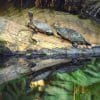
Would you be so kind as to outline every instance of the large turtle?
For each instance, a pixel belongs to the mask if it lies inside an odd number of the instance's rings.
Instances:
[[[28,13],[30,22],[29,21],[28,26],[37,32],[41,32],[46,34],[49,35],[53,35],[53,32],[51,26],[46,23],[39,20],[35,20],[34,21],[32,12],[29,11]]]
[[[79,33],[72,29],[64,28],[56,27],[57,34],[61,36],[63,38],[71,42],[73,47],[78,47],[78,45],[85,45],[87,46],[92,45],[90,43],[86,41],[84,37]]]

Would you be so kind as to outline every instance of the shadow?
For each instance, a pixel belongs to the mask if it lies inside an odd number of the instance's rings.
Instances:
[[[6,55],[10,55],[12,53],[11,50],[8,47],[5,47],[5,45],[3,43],[2,44],[0,43],[0,68],[4,67],[6,62],[11,58],[9,56],[6,56]],[[5,55],[5,54],[7,54]]]

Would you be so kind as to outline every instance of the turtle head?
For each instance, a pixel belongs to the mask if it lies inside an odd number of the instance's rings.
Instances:
[[[29,18],[31,24],[33,19],[33,15],[32,11],[28,11],[28,14]]]

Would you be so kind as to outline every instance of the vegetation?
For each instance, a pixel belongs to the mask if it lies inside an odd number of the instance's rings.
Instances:
[[[100,60],[96,59],[98,60],[94,60],[86,65],[85,66],[85,67],[81,69],[71,73],[56,73],[49,78],[49,79],[45,81],[48,82],[47,85],[44,86],[44,90],[43,88],[41,92],[40,90],[39,92],[38,87],[34,87],[30,93],[27,93],[27,87],[28,89],[26,82],[27,84],[27,79],[26,77],[15,80],[1,86],[1,91],[4,99],[2,100],[14,100],[12,99],[19,100],[93,100],[100,100],[99,92],[100,90],[100,71],[99,73],[100,65]]]

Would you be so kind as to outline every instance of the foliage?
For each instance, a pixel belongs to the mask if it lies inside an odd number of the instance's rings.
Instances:
[[[41,100],[41,97],[44,100],[93,100],[100,100],[99,92],[100,90],[100,71],[99,73],[100,65],[100,60],[93,60],[92,62],[87,64],[86,66],[81,69],[71,73],[59,73],[55,74],[47,80],[48,84],[44,87],[44,91],[40,92],[37,88],[34,88],[32,92],[29,94],[26,93],[26,82],[27,78],[23,78],[19,79],[16,80],[6,84],[7,85],[3,85],[2,90],[3,95],[4,99],[5,100],[14,100],[12,99],[19,100]]]
[[[80,70],[78,70],[75,72],[67,74],[65,73],[58,73],[52,77],[51,76],[50,82],[48,87],[46,87],[45,92],[46,95],[44,96],[44,100],[91,100],[91,98],[95,98],[92,100],[99,100],[100,98],[99,94],[98,94],[100,90],[100,83],[99,85],[100,79],[100,71],[99,73],[100,65],[100,60],[95,60],[97,61],[92,61],[92,62],[85,66],[86,67]]]
[[[2,91],[3,96],[3,100],[14,100],[12,99],[17,100],[33,100],[33,97],[26,95],[26,78],[22,78],[15,80],[8,83],[3,86]]]

